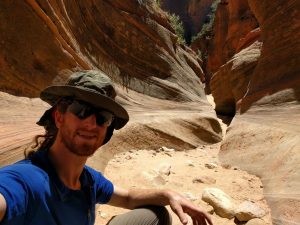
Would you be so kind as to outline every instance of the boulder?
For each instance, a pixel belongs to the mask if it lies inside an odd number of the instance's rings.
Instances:
[[[171,172],[171,164],[169,163],[162,163],[161,165],[160,163],[158,170],[160,174],[164,175],[169,176]]]
[[[256,204],[252,202],[248,201],[245,201],[238,205],[235,211],[235,216],[238,220],[242,222],[244,221],[248,221],[255,218],[262,218],[266,213],[263,209]]]
[[[229,196],[221,190],[216,188],[205,188],[202,193],[202,200],[208,203],[212,206],[213,206],[215,213],[222,217],[230,219],[234,217],[235,211],[234,213],[235,207],[230,196]]]

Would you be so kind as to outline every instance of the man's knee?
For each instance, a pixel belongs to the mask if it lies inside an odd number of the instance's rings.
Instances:
[[[161,225],[170,225],[172,224],[172,220],[171,216],[166,208],[162,206],[149,206],[144,208],[151,210],[155,213],[155,214],[158,220],[156,221],[158,222],[154,224]]]
[[[171,225],[172,221],[171,216],[166,208],[162,206],[156,206],[150,205],[152,206],[146,206],[135,209],[130,211],[130,212],[120,215],[114,217],[108,224],[111,225]]]

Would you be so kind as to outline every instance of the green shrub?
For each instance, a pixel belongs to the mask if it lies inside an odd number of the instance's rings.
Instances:
[[[169,20],[172,28],[175,30],[175,34],[177,35],[178,39],[177,39],[180,44],[185,44],[184,35],[184,29],[183,24],[178,15],[169,13],[167,12],[163,12],[166,13]],[[146,4],[150,4],[155,10],[161,10],[161,1],[159,0],[136,0],[138,1],[140,5]]]
[[[160,0],[154,0],[154,4],[155,3],[157,7],[161,8],[161,4]]]
[[[196,53],[198,58],[201,60],[203,60],[203,58],[202,53],[200,49],[197,49],[197,53]]]
[[[206,37],[210,38],[210,36],[212,32],[214,22],[215,18],[215,14],[219,3],[220,3],[220,0],[215,0],[212,4],[210,8],[210,12],[207,16],[207,20],[203,25],[201,30],[197,35],[192,37],[192,41],[194,41],[196,39]]]
[[[168,12],[168,16],[172,27],[175,31],[175,32],[178,37],[178,42],[181,44],[185,44],[184,35],[184,30],[182,21],[181,21],[179,16],[175,14],[169,14]]]
[[[155,9],[158,10],[156,9],[161,9],[161,4],[160,0],[137,0],[139,4],[140,5],[144,5],[151,6]]]

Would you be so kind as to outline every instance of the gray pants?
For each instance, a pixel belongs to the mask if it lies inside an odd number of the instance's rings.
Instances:
[[[161,206],[146,206],[144,207],[135,209],[123,214],[114,217],[106,224],[109,225],[170,225],[172,224],[172,220],[170,215],[166,208]]]

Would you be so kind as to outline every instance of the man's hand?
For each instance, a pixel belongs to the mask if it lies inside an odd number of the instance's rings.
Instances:
[[[208,224],[213,225],[212,221],[210,217],[207,212],[206,212],[200,208],[194,205],[189,201],[185,198],[179,194],[175,192],[169,192],[170,206],[174,213],[178,216],[180,220],[184,225],[188,223],[188,219],[186,215],[187,214],[191,217],[194,225],[206,225]]]
[[[108,204],[119,207],[130,209],[134,209],[141,206],[146,205],[158,205],[163,206],[170,205],[171,208],[179,218],[184,225],[188,223],[187,213],[192,219],[194,225],[213,225],[212,221],[209,215],[205,211],[198,207],[194,205],[189,201],[181,195],[176,192],[168,190],[144,189],[133,189],[127,190],[114,186],[114,192],[110,201]]]

